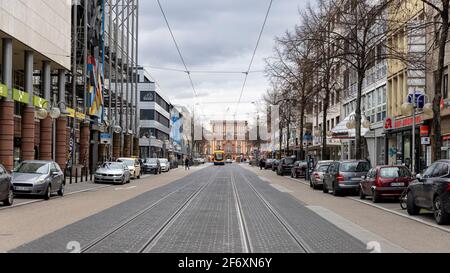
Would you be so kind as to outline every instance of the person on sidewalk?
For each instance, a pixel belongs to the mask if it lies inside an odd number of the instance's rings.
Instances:
[[[185,170],[190,170],[190,161],[188,157],[186,157],[185,162]]]

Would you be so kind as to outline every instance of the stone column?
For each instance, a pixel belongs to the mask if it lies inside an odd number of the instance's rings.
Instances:
[[[138,137],[134,137],[133,146],[133,156],[137,157],[138,159],[140,156],[140,152],[139,139]]]
[[[49,115],[47,118],[41,121],[40,130],[40,160],[52,160],[52,120]],[[51,103],[51,71],[50,62],[44,60],[43,65],[42,72],[41,76],[42,76],[44,99],[48,101],[48,109],[50,109]]]
[[[80,141],[80,164],[84,167],[89,167],[89,148],[90,142],[89,144],[90,134],[90,127],[89,123],[82,122],[81,124]]]
[[[121,134],[119,133],[113,133],[113,159],[116,159],[120,157],[121,155],[121,149],[120,145],[121,143]]]
[[[6,86],[8,90],[8,97],[0,100],[0,127],[2,131],[0,135],[0,163],[4,165],[7,170],[13,170],[14,161],[13,157],[14,137],[14,103],[12,99],[12,60],[13,56],[12,45],[12,39],[8,38],[4,38],[2,41],[3,46],[2,49],[2,57],[3,62],[2,64],[3,82]]]
[[[25,90],[29,95],[29,100],[27,105],[24,109],[22,116],[22,126],[21,159],[24,160],[34,160],[35,158],[34,142],[35,138],[35,111],[33,103],[33,64],[34,60],[33,56],[33,52],[29,51],[25,51],[24,67],[25,83]]]
[[[124,157],[130,157],[131,155],[131,135],[129,134],[125,134],[124,139],[124,144],[123,153]]]
[[[60,117],[56,122],[56,153],[55,157],[57,162],[64,171],[67,163],[68,145],[67,138],[68,140],[67,127],[67,117]],[[65,109],[65,84],[66,86],[65,70],[58,70],[58,84],[59,102],[64,102],[59,105],[60,106],[62,113]]]

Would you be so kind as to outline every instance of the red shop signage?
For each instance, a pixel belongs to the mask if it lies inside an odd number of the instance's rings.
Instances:
[[[448,136],[444,136],[442,137],[443,141],[445,141],[450,140],[450,135]]]
[[[396,129],[409,126],[412,126],[413,120],[413,118],[411,117],[403,119],[399,120],[396,120],[394,124],[394,128]],[[422,118],[421,116],[417,116],[416,119],[416,124],[418,124],[422,123]]]
[[[429,126],[423,125],[421,126],[420,127],[420,135],[423,136],[428,136],[429,134]]]

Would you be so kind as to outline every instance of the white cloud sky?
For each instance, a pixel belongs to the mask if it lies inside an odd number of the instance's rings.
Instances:
[[[212,70],[229,71],[243,71],[247,70],[270,0],[160,0],[189,70],[194,71]],[[139,61],[156,80],[165,94],[173,104],[180,104],[190,106],[194,104],[194,95],[187,76],[183,73],[159,70],[151,67],[160,67],[180,69],[184,69],[156,1],[140,0]],[[235,113],[237,104],[244,80],[244,74],[205,74],[193,73],[192,78],[201,102],[201,112],[213,119],[218,119],[219,115],[227,113]],[[306,6],[307,1],[281,0],[274,0],[270,14],[252,67],[253,71],[264,71],[264,59],[272,54],[275,36],[280,36],[288,29],[292,29],[299,20],[298,10]],[[251,73],[248,78],[247,84],[238,113],[243,118],[246,113],[255,111],[251,102],[261,99],[265,91],[269,88],[269,84],[263,73]]]

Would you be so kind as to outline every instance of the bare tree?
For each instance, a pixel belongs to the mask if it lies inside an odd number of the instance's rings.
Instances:
[[[298,43],[301,32],[297,28],[294,34],[287,32],[282,38],[278,38],[276,46],[274,49],[274,57],[266,59],[266,73],[269,78],[277,79],[283,82],[290,91],[274,102],[277,104],[283,101],[288,106],[289,114],[287,118],[287,128],[292,123],[292,119],[299,120],[300,134],[299,144],[301,153],[300,158],[304,159],[303,139],[304,131],[304,124],[306,112],[310,104],[312,96],[313,84],[312,77],[314,73],[314,62],[312,54],[312,43]],[[290,139],[288,135],[288,144]],[[294,109],[290,109],[292,105]]]
[[[435,161],[441,159],[442,136],[441,127],[441,110],[440,106],[442,98],[443,92],[442,88],[443,84],[443,78],[445,66],[446,49],[449,28],[450,26],[449,17],[450,0],[420,0],[425,4],[431,8],[437,15],[440,20],[439,21],[440,26],[437,35],[432,47],[436,44],[438,48],[437,67],[434,79],[435,80],[434,85],[433,114],[433,126],[434,140],[432,143],[432,147]],[[448,90],[444,90],[445,93]]]
[[[373,65],[376,61],[380,61],[389,58],[403,60],[407,60],[404,52],[400,52],[393,48],[389,48],[386,42],[386,38],[397,29],[388,26],[388,19],[386,14],[388,5],[396,5],[398,1],[392,0],[381,0],[377,1],[369,0],[348,1],[336,0],[319,0],[317,8],[309,7],[303,16],[304,26],[311,35],[307,38],[322,44],[326,44],[331,50],[331,55],[325,57],[339,60],[356,73],[356,81],[357,85],[356,96],[355,125],[356,134],[355,141],[356,145],[355,150],[356,159],[362,159],[362,139],[361,134],[362,116],[361,101],[364,81],[367,72]],[[381,54],[374,54],[379,46],[384,48]]]

